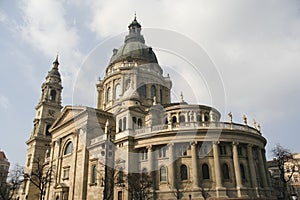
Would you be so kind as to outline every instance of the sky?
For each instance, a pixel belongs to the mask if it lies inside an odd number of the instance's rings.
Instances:
[[[242,115],[246,113],[249,123],[254,119],[261,124],[263,136],[267,138],[266,154],[268,158],[272,159],[271,150],[278,143],[294,152],[300,152],[298,125],[300,109],[298,105],[300,99],[300,0],[294,0],[226,0],[222,1],[210,0],[159,0],[149,1],[127,0],[85,0],[22,0],[18,1],[0,0],[0,64],[2,73],[0,88],[0,149],[5,152],[12,164],[25,164],[26,148],[25,141],[29,138],[35,114],[35,109],[41,94],[41,86],[58,52],[63,84],[63,105],[84,105],[96,107],[96,80],[102,76],[112,54],[112,49],[121,46],[129,24],[133,20],[134,12],[142,26],[146,44],[153,47],[165,75],[169,74],[173,81],[172,99],[176,102],[182,91],[186,102],[210,105],[215,107],[222,113],[222,120],[227,121],[227,113],[232,112],[234,121],[242,124]],[[187,90],[187,85],[191,90]],[[196,69],[197,73],[192,72]]]

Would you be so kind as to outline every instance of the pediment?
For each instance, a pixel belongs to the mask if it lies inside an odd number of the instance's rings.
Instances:
[[[50,131],[56,127],[60,126],[70,120],[73,119],[81,113],[85,111],[86,111],[86,107],[72,106],[66,106],[61,113],[57,119],[56,119],[51,128]]]
[[[115,114],[119,114],[121,113],[129,110],[130,111],[138,112],[139,113],[146,114],[146,111],[139,106],[132,106],[134,107],[126,108],[122,107],[118,109],[115,113]]]

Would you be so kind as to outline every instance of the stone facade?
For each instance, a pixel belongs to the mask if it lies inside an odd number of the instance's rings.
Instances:
[[[2,151],[0,151],[0,186],[1,188],[2,184],[6,184],[7,178],[9,171],[10,163],[6,157],[5,153]],[[1,196],[0,198],[1,200]]]
[[[147,46],[141,31],[141,26],[135,18],[129,26],[129,33],[126,37],[123,45],[118,49],[113,49],[113,55],[107,67],[105,76],[96,83],[98,93],[97,108],[92,108],[80,106],[67,106],[60,112],[61,83],[60,78],[50,86],[51,81],[48,75],[42,88],[43,94],[40,102],[37,107],[37,114],[34,130],[28,142],[27,164],[26,171],[34,170],[32,161],[39,156],[43,158],[45,169],[53,169],[55,174],[52,182],[48,184],[44,194],[44,199],[64,200],[69,199],[86,199],[90,200],[107,199],[135,199],[132,192],[139,179],[134,185],[130,180],[128,174],[137,174],[141,173],[149,175],[151,184],[148,196],[152,199],[183,199],[272,199],[270,178],[267,172],[265,153],[266,140],[257,128],[232,122],[232,117],[229,122],[220,122],[221,114],[215,109],[209,106],[188,104],[182,98],[180,102],[171,103],[171,91],[172,83],[169,76],[163,76],[163,72],[151,47]],[[22,199],[36,199],[36,190],[30,190],[31,184],[27,182]],[[57,99],[47,100],[52,88],[56,89]],[[43,132],[45,124],[51,124],[50,128]],[[52,70],[58,70],[57,59]],[[48,116],[50,108],[55,112],[52,116]]]

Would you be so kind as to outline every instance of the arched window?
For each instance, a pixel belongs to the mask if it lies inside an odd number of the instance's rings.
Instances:
[[[136,124],[137,122],[136,117],[132,117],[132,129],[134,130],[136,128]]]
[[[199,114],[197,114],[197,122],[201,122],[201,115]]]
[[[59,196],[57,194],[56,199],[57,200],[59,200]]]
[[[147,181],[147,178],[148,172],[146,168],[143,168],[142,170],[142,174],[141,175],[142,181]]]
[[[91,183],[96,183],[96,179],[97,173],[96,165],[93,165],[91,171]]]
[[[139,129],[142,128],[142,119],[140,117],[138,120],[138,127]]]
[[[138,93],[141,98],[146,98],[146,86],[147,85],[143,84],[138,88]]]
[[[126,117],[124,117],[123,120],[123,130],[126,130],[127,126],[126,128]]]
[[[242,180],[246,180],[245,169],[243,164],[240,164],[240,166],[241,176]]]
[[[72,153],[73,149],[73,144],[70,140],[70,142],[68,142],[66,146],[64,151],[64,155],[66,155]]]
[[[51,126],[49,123],[46,127],[46,128],[45,132],[46,136],[51,136],[50,132],[49,131],[49,130]]]
[[[166,167],[165,166],[161,166],[160,169],[160,180],[161,182],[166,181]]]
[[[108,102],[112,100],[112,99],[111,95],[112,97],[111,93],[111,89],[110,86],[107,90],[106,97],[106,101]]]
[[[180,123],[184,123],[185,121],[185,116],[184,115],[180,115]]]
[[[118,171],[118,180],[117,178],[118,183],[123,183],[124,181],[124,174],[123,169],[121,166]]]
[[[207,122],[209,121],[209,118],[207,114],[204,116],[204,121]]]
[[[152,85],[151,88],[151,97],[153,100],[154,96],[156,96],[156,89],[155,85]]]
[[[177,118],[178,117],[174,116],[172,118],[172,123],[177,123]]]
[[[210,179],[209,170],[209,168],[207,164],[203,164],[202,167],[202,173],[203,179]]]
[[[118,129],[119,127],[119,132],[123,131],[122,130],[122,119],[119,119],[118,126],[119,126]]]
[[[119,99],[121,94],[121,88],[120,84],[117,84],[115,87],[115,99]]]
[[[188,180],[188,175],[187,166],[183,164],[183,165],[180,166],[180,174],[181,180]]]
[[[50,93],[50,99],[51,101],[55,101],[56,97],[56,90],[51,90]]]
[[[229,179],[229,168],[227,164],[225,163],[222,165],[223,179]]]

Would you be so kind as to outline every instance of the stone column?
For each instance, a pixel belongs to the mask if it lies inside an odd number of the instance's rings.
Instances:
[[[267,179],[266,174],[265,168],[264,166],[265,164],[262,156],[262,152],[260,148],[258,150],[259,169],[262,180],[262,183],[264,188],[268,187]]]
[[[191,144],[191,148],[192,164],[192,176],[193,184],[193,188],[199,188],[199,178],[198,174],[197,159],[197,144],[198,143],[194,142]]]
[[[238,193],[238,197],[241,197],[242,196],[241,192],[240,188],[241,190],[242,184],[241,173],[239,160],[238,153],[238,148],[237,150],[238,143],[234,142],[233,143],[233,159],[234,169],[236,176],[236,185]]]
[[[258,187],[257,182],[257,177],[254,164],[253,153],[252,149],[253,145],[252,144],[248,144],[247,149],[247,153],[249,166],[250,172],[250,176],[252,188],[253,188],[257,191],[256,192],[257,197],[259,197],[259,194],[257,190]]]
[[[216,183],[216,187],[217,197],[226,197],[226,189],[223,187],[222,182],[221,172],[220,165],[219,154],[218,147],[218,143],[219,142],[215,141],[213,143],[213,147],[214,165],[215,171]]]
[[[222,184],[221,172],[220,167],[219,155],[218,148],[218,142],[213,142],[213,148],[214,164],[215,170],[216,182],[216,186],[217,188],[221,188],[223,187]]]
[[[153,190],[155,190],[155,178],[154,163],[154,156],[153,147],[154,146],[150,145],[146,148],[148,148],[148,153],[149,169],[149,173],[151,177]]]
[[[169,146],[169,171],[168,175],[170,183],[169,181],[169,183],[171,188],[175,188],[174,187],[175,180],[174,180],[176,176],[175,171],[175,162],[174,147],[174,143],[171,143]]]

